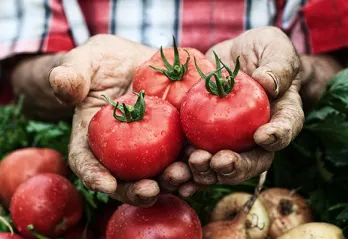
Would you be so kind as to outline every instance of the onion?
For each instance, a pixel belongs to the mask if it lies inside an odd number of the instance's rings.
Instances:
[[[219,201],[212,213],[211,218],[212,222],[207,225],[203,228],[203,239],[263,239],[267,236],[270,223],[268,215],[266,210],[262,204],[257,198],[264,182],[267,173],[261,175],[259,184],[255,191],[255,195],[239,192],[230,194]]]
[[[314,223],[309,223],[301,225],[290,230],[286,233],[277,239],[314,239],[312,238],[319,239],[344,239],[344,237],[341,229],[334,225],[326,223],[316,223],[312,222]]]
[[[308,204],[304,198],[298,194],[293,191],[287,189],[279,188],[272,188],[261,192],[259,199],[265,207],[267,211],[270,218],[271,224],[269,232],[269,236],[273,239],[277,238],[285,233],[291,229],[303,224],[307,223],[312,222],[312,214]]]

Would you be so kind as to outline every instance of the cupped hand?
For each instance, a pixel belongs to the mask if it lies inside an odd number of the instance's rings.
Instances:
[[[151,206],[155,201],[161,190],[156,180],[146,179],[135,182],[118,182],[100,162],[94,156],[89,147],[87,137],[88,126],[91,119],[101,106],[107,104],[100,95],[105,95],[114,98],[132,91],[131,82],[137,66],[144,62],[154,54],[155,50],[128,40],[113,35],[98,35],[89,39],[87,43],[70,51],[66,54],[63,54],[57,67],[53,68],[49,76],[49,82],[58,100],[64,104],[76,104],[73,120],[73,128],[69,148],[69,163],[71,168],[89,189],[105,193],[118,200],[138,206]],[[171,191],[179,187],[191,178],[191,174],[187,165],[182,162],[175,162],[166,169],[160,179],[161,185],[163,190]]]
[[[238,184],[248,179],[259,175],[271,166],[274,156],[274,152],[282,149],[289,145],[292,140],[298,135],[302,128],[304,120],[304,114],[302,108],[302,102],[299,94],[301,83],[299,75],[300,71],[300,59],[294,47],[288,38],[282,31],[277,28],[271,27],[267,27],[250,30],[245,32],[233,40],[227,40],[216,45],[209,50],[206,55],[213,62],[215,61],[213,53],[214,50],[224,63],[234,69],[235,61],[239,55],[241,69],[262,85],[266,92],[268,93],[271,105],[271,118],[270,122],[260,127],[254,134],[254,139],[256,146],[253,150],[239,154],[230,150],[222,150],[213,155],[206,151],[198,149],[192,153],[189,159],[189,164],[192,171],[194,182],[201,185],[209,185],[218,182],[229,184]]]

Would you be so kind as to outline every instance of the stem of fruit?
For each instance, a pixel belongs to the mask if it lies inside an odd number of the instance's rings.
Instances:
[[[117,120],[121,121],[122,122],[126,122],[130,123],[135,121],[139,121],[143,119],[145,112],[146,106],[144,96],[145,98],[145,91],[143,90],[138,93],[134,92],[133,93],[138,96],[136,103],[133,106],[127,105],[124,103],[120,104],[119,102],[115,102],[108,97],[104,95],[102,95],[106,100],[107,102],[113,106],[114,106],[113,117]],[[121,113],[121,115],[117,115],[117,108]]]
[[[180,62],[179,52],[176,43],[175,37],[173,35],[174,60],[174,61],[173,65],[170,64],[164,55],[162,46],[160,49],[161,57],[161,58],[166,68],[167,69],[163,69],[155,67],[150,65],[151,68],[166,75],[171,81],[177,81],[181,80],[188,70],[188,63],[190,60],[190,55],[187,50],[184,49],[188,56],[185,63],[181,65]]]
[[[49,238],[44,236],[36,232],[33,225],[31,224],[29,225],[27,226],[29,227],[27,227],[31,234],[37,238],[40,239],[51,239]]]
[[[4,217],[0,216],[0,222],[2,222],[10,231],[11,235],[15,234],[14,233],[14,231],[11,225],[10,224]]]
[[[258,197],[264,185],[267,175],[267,170],[260,175],[260,176],[258,184],[255,189],[254,193],[245,204],[244,204],[242,209],[238,214],[235,219],[236,220],[240,220],[240,222],[245,221],[250,211]]]
[[[239,55],[236,60],[236,64],[233,73],[230,68],[223,63],[219,58],[215,52],[213,52],[215,57],[216,65],[216,70],[208,75],[206,76],[202,71],[197,64],[195,57],[194,60],[196,68],[202,79],[204,79],[206,84],[205,85],[208,92],[221,98],[223,98],[227,96],[233,89],[235,84],[235,79],[237,75],[240,68]],[[222,69],[226,69],[229,75],[225,78],[223,77],[222,73]],[[215,79],[215,82],[211,80],[212,75]],[[222,68],[221,66],[222,63]]]

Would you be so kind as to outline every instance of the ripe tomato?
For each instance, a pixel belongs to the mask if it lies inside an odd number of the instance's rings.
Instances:
[[[156,203],[151,208],[140,208],[130,205],[124,204],[117,209],[108,223],[106,239],[186,239],[202,239],[202,230],[199,219],[193,209],[185,202],[172,195],[160,195]]]
[[[68,176],[68,168],[66,163],[60,153],[52,149],[29,148],[25,148],[14,151],[8,155],[1,161],[0,166],[0,183],[1,187],[0,194],[0,198],[4,205],[8,207],[10,203],[13,194],[19,185],[23,182],[35,175],[42,173],[55,173],[64,176]]]
[[[0,239],[23,239],[23,238],[15,234],[13,235],[10,234],[12,233],[1,233],[0,231]]]
[[[83,211],[82,200],[76,188],[65,178],[56,174],[45,173],[34,176],[23,183],[18,187],[13,196],[10,207],[10,211],[13,222],[20,234],[27,238],[37,238],[28,230],[28,225],[33,225],[34,232],[50,237],[58,237],[77,224],[82,216]]]
[[[249,149],[254,146],[253,135],[258,128],[270,120],[270,105],[267,95],[261,86],[253,79],[243,72],[239,71],[239,60],[237,59],[236,67],[233,73],[226,65],[223,65],[224,71],[220,67],[220,60],[215,54],[217,70],[206,77],[201,71],[200,74],[205,81],[200,82],[191,89],[186,96],[182,105],[180,114],[182,127],[186,136],[191,143],[198,148],[206,150],[212,153],[216,153],[220,150],[227,149],[237,152],[241,152]],[[215,77],[215,81],[211,81],[211,77]],[[200,71],[199,67],[197,66],[198,71]]]
[[[144,90],[137,95],[129,94],[116,99],[123,104],[112,102],[109,98],[110,105],[105,106],[95,114],[90,123],[88,133],[88,138],[91,149],[96,156],[106,168],[118,178],[124,180],[137,180],[145,178],[150,178],[157,175],[161,172],[171,163],[175,161],[182,148],[184,136],[180,126],[179,112],[167,101],[154,97],[148,97],[144,98]],[[134,106],[128,106],[124,104],[133,104],[136,102]],[[120,111],[123,116],[118,115]]]
[[[148,95],[157,96],[168,101],[179,110],[184,96],[200,79],[200,77],[192,60],[194,56],[199,63],[204,72],[209,72],[214,70],[214,66],[202,53],[195,49],[191,48],[177,48],[175,41],[173,37],[174,44],[173,48],[162,49],[154,54],[149,60],[138,67],[133,78],[133,87],[135,91],[145,90]]]

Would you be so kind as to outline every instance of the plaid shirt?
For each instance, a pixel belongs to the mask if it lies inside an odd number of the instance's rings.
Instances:
[[[235,37],[244,31],[253,28],[272,25],[280,28],[289,36],[300,53],[322,53],[338,49],[348,45],[348,0],[183,0],[1,0],[0,9],[0,60],[22,53],[51,53],[69,50],[84,43],[92,35],[103,33],[115,34],[155,48],[171,46],[173,34],[182,47],[188,46],[196,48],[204,52],[216,43]]]

